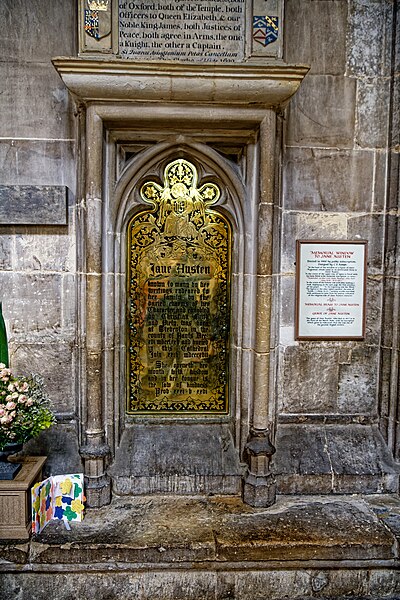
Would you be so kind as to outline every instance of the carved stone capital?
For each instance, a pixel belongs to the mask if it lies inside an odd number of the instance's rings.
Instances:
[[[261,456],[263,455],[270,458],[272,457],[276,450],[269,438],[269,433],[267,429],[261,430],[252,429],[250,433],[245,447],[247,452],[251,456]]]
[[[110,447],[106,444],[94,445],[96,444],[87,444],[80,447],[80,454],[83,459],[103,458],[106,457],[110,454]]]

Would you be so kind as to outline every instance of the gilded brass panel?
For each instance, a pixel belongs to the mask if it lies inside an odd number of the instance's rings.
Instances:
[[[164,174],[164,187],[151,181],[145,183],[140,190],[141,198],[152,207],[135,215],[128,225],[128,357],[128,378],[129,384],[127,412],[131,414],[161,415],[166,414],[184,415],[190,413],[201,415],[226,414],[228,410],[228,354],[229,348],[231,227],[226,218],[211,207],[220,197],[220,189],[213,183],[206,183],[197,188],[197,169],[188,161],[179,159],[167,164]]]

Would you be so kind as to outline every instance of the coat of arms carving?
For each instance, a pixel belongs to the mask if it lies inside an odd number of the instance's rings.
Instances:
[[[96,40],[98,40],[110,34],[111,30],[111,17],[110,0],[87,0],[85,4],[84,13],[84,27],[85,33]]]

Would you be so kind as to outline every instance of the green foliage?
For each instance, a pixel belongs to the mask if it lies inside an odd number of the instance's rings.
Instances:
[[[44,391],[42,378],[34,374],[28,377],[13,375],[10,369],[6,367],[4,363],[0,363],[0,451],[9,443],[22,443],[37,436],[44,430],[52,426],[56,421],[51,409],[50,401]]]
[[[7,367],[9,363],[8,348],[6,328],[4,320],[2,313],[2,305],[0,302],[0,363],[4,364]]]

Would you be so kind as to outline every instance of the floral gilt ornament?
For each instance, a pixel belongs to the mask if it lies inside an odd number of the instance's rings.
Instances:
[[[128,226],[128,254],[129,258],[128,279],[129,384],[128,413],[160,414],[226,414],[228,410],[228,366],[230,310],[229,305],[231,230],[230,223],[215,205],[221,194],[221,189],[211,181],[199,186],[196,166],[180,157],[166,165],[162,184],[154,181],[146,181],[140,189],[140,194],[147,207],[133,217]]]
[[[32,533],[40,533],[51,520],[62,520],[66,528],[70,529],[69,522],[81,522],[83,517],[84,503],[85,499],[83,493],[83,474],[70,474],[50,477],[43,481],[34,485],[31,492],[32,500]]]

